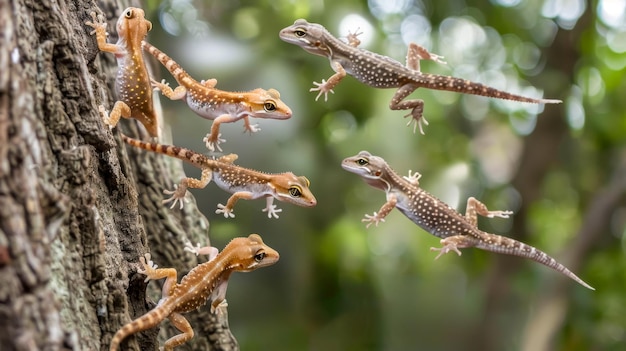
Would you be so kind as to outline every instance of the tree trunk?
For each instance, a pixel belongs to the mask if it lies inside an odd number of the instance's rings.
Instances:
[[[148,251],[159,266],[177,268],[180,277],[199,262],[194,256],[183,251],[185,241],[208,243],[208,222],[192,201],[182,210],[171,210],[162,204],[163,190],[173,188],[183,173],[181,163],[161,156],[127,148],[119,139],[117,129],[111,131],[102,123],[97,106],[103,104],[108,110],[115,101],[113,89],[116,64],[112,54],[99,53],[90,27],[84,25],[92,11],[104,14],[109,21],[109,31],[114,32],[115,22],[122,10],[112,1],[99,1],[100,9],[91,2],[75,1],[16,0],[0,2],[0,190],[0,331],[1,350],[69,349],[76,350],[106,350],[112,336],[121,326],[151,309],[161,293],[157,283],[151,283],[147,299],[144,276],[136,273],[139,257]],[[227,314],[212,315],[207,307],[187,315],[197,335],[189,343],[191,349],[237,349],[237,343],[228,329]],[[175,334],[167,322],[161,340],[157,341],[158,328],[127,338],[124,349],[156,350],[162,340]],[[118,126],[130,135],[145,139],[147,135],[135,120],[122,120]],[[117,35],[112,32],[109,41],[115,41]]]

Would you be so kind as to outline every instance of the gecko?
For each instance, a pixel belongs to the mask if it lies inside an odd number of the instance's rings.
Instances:
[[[400,177],[386,162],[383,158],[373,155],[366,151],[361,151],[357,155],[345,158],[342,162],[342,168],[361,177],[366,183],[375,188],[385,191],[387,200],[378,211],[371,215],[367,214],[362,221],[367,223],[367,228],[372,224],[378,225],[395,208],[424,230],[431,234],[440,238],[441,248],[430,248],[434,251],[440,251],[435,259],[448,252],[453,251],[461,255],[459,248],[467,248],[474,247],[488,251],[530,259],[553,269],[563,274],[589,289],[596,290],[542,250],[510,238],[485,232],[477,228],[477,215],[492,218],[497,217],[508,218],[512,211],[491,211],[482,203],[471,196],[467,201],[466,212],[464,216],[448,205],[434,196],[419,187],[420,174],[409,171],[409,176]]]
[[[454,92],[529,103],[541,103],[545,104],[562,103],[558,99],[536,99],[517,95],[464,79],[448,76],[434,74],[422,73],[420,69],[420,60],[430,60],[440,63],[445,63],[442,56],[430,53],[424,48],[414,43],[409,45],[405,66],[391,58],[357,47],[360,43],[357,37],[360,33],[349,33],[347,43],[336,38],[320,24],[308,22],[304,19],[297,19],[294,24],[283,29],[279,33],[279,37],[285,42],[299,46],[311,54],[326,57],[330,60],[331,68],[336,72],[327,80],[322,79],[321,83],[314,82],[314,87],[310,91],[317,91],[316,102],[322,94],[326,102],[329,92],[334,93],[333,88],[348,74],[367,85],[376,88],[398,88],[389,104],[391,110],[412,110],[405,117],[412,116],[407,125],[414,123],[413,132],[419,127],[420,133],[424,135],[423,126],[429,123],[423,116],[424,101],[420,99],[403,100],[419,87],[430,89],[450,91]]]
[[[154,46],[144,41],[143,45],[144,49],[162,63],[177,81],[179,86],[173,89],[164,81],[160,82],[152,80],[152,85],[164,95],[172,100],[184,100],[195,113],[204,118],[213,120],[211,130],[203,140],[210,151],[222,150],[219,144],[226,141],[221,138],[219,132],[221,123],[231,123],[240,119],[244,119],[244,130],[253,133],[260,131],[258,125],[250,125],[249,117],[283,120],[292,117],[292,111],[280,98],[280,93],[274,89],[267,90],[260,88],[243,92],[230,92],[216,89],[217,80],[213,79],[205,80],[199,82],[192,78],[178,63]]]
[[[107,43],[107,24],[103,16],[97,16],[95,12],[90,13],[93,21],[88,21],[84,23],[93,28],[92,36],[95,32],[98,47],[100,51],[113,53],[117,59],[118,69],[115,83],[119,99],[114,105],[109,115],[102,104],[98,107],[105,123],[111,127],[115,127],[121,117],[138,119],[152,137],[158,137],[160,132],[157,115],[154,109],[150,79],[144,61],[141,46],[141,42],[152,28],[152,23],[146,19],[144,11],[139,8],[129,7],[123,11],[118,20],[116,26],[119,39],[116,44]]]
[[[165,190],[164,193],[173,195],[169,198],[162,201],[165,203],[172,202],[171,209],[179,202],[182,210],[187,188],[204,189],[212,179],[221,189],[233,194],[227,201],[226,205],[218,204],[217,214],[222,214],[227,218],[234,218],[233,207],[239,199],[251,200],[266,197],[266,206],[262,211],[267,213],[269,218],[278,218],[278,213],[282,211],[273,204],[273,199],[304,207],[312,207],[318,204],[310,189],[310,182],[305,176],[297,176],[291,172],[275,173],[265,173],[235,165],[234,161],[239,157],[235,154],[226,155],[213,159],[189,149],[175,146],[140,141],[122,134],[123,141],[132,146],[183,160],[201,169],[202,171],[201,179],[184,177],[174,190]]]
[[[148,252],[140,258],[141,268],[137,272],[147,276],[146,281],[166,278],[162,290],[162,297],[155,308],[140,317],[125,325],[115,333],[110,344],[110,351],[118,350],[120,343],[129,335],[155,327],[166,318],[182,333],[168,339],[164,345],[163,350],[171,350],[193,338],[194,332],[188,321],[182,314],[198,309],[210,301],[211,313],[215,313],[216,309],[224,301],[230,275],[234,272],[248,272],[275,264],[279,259],[279,253],[262,242],[262,238],[257,234],[252,234],[247,237],[240,237],[232,239],[220,253],[212,259],[195,267],[177,283],[177,271],[173,268],[157,268]]]

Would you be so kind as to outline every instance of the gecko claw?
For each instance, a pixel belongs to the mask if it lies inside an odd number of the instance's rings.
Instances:
[[[231,209],[224,205],[220,203],[217,205],[218,209],[214,212],[217,214],[223,214],[225,218],[233,218],[236,216],[235,215]]]
[[[410,126],[413,123],[415,123],[413,127],[413,131],[414,135],[416,133],[416,129],[419,127],[420,134],[425,135],[425,133],[423,129],[423,125],[427,126],[429,123],[426,119],[426,118],[421,115],[417,116],[418,117],[413,116],[413,112],[410,113],[404,116],[405,118],[411,116],[412,118],[407,122],[406,126]]]
[[[315,82],[312,83],[317,86],[308,90],[311,92],[319,91],[314,101],[318,101],[319,97],[323,94],[324,94],[324,101],[327,102],[329,92],[334,94],[334,90],[330,88],[328,88],[328,82],[324,79],[323,78],[321,83]]]
[[[366,229],[370,227],[373,223],[376,227],[381,222],[385,222],[385,218],[381,218],[377,212],[374,212],[373,215],[365,214],[365,218],[364,218],[360,221],[364,222],[367,222]]]
[[[272,204],[263,209],[262,212],[267,212],[268,214],[268,218],[272,218],[273,217],[277,219],[279,218],[278,213],[282,212],[282,209],[277,208],[277,206],[273,204]]]
[[[217,147],[218,152],[222,152],[222,148],[218,145],[221,143],[226,142],[226,139],[221,138],[221,133],[218,134],[217,137],[213,138],[211,133],[209,133],[203,138],[203,142],[205,142],[205,146],[212,152],[214,152]]]
[[[486,217],[491,218],[497,217],[504,218],[509,218],[509,216],[513,214],[513,211],[507,210],[503,210],[505,211],[489,211]]]
[[[459,257],[463,254],[461,252],[454,243],[449,243],[445,244],[445,239],[444,239],[440,242],[445,245],[444,246],[440,248],[432,247],[429,249],[432,251],[439,251],[439,254],[435,257],[435,261],[436,260],[441,256],[448,253],[448,252],[453,251],[457,253]]]
[[[184,206],[184,203],[188,203],[189,199],[185,198],[186,187],[180,187],[176,183],[174,190],[168,190],[166,189],[162,192],[167,195],[173,195],[166,199],[162,200],[162,204],[166,204],[172,202],[170,209],[174,208],[179,201],[180,205],[180,209],[182,210]]]

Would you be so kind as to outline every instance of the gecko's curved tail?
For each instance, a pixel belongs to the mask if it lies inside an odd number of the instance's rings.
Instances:
[[[158,305],[158,306],[142,316],[126,324],[116,332],[111,341],[109,351],[117,351],[121,342],[128,336],[151,328],[156,326],[168,316],[172,313],[172,308],[168,306],[166,301],[163,305]]]
[[[142,48],[156,58],[171,74],[175,78],[178,83],[182,85],[186,85],[199,84],[197,81],[193,80],[181,66],[170,57],[166,54],[146,41],[142,41]]]
[[[487,235],[487,240],[482,240],[474,246],[487,251],[527,258],[542,264],[564,274],[588,289],[595,290],[595,289],[581,279],[567,268],[546,253],[534,247],[513,239],[494,234],[484,233],[484,235]]]

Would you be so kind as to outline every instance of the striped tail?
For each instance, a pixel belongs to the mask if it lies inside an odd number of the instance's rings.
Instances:
[[[484,233],[487,237],[476,244],[475,247],[488,251],[526,258],[530,259],[558,271],[587,288],[592,290],[596,290],[577,276],[566,267],[544,252],[536,248],[513,239],[494,234]]]
[[[111,341],[109,351],[117,351],[121,342],[130,335],[155,327],[172,313],[173,308],[166,302],[163,304],[158,306],[140,317],[125,325],[116,332]]]
[[[156,143],[146,142],[129,137],[122,133],[120,133],[124,142],[134,147],[177,158],[192,164],[200,168],[204,168],[212,162],[214,161],[204,155],[189,149],[171,145],[167,145]]]
[[[180,85],[187,86],[194,84],[200,84],[195,80],[176,62],[170,57],[166,54],[146,41],[142,41],[142,48],[152,55],[167,69]]]
[[[539,104],[549,104],[562,103],[562,100],[550,99],[536,99],[510,93],[479,83],[455,77],[424,73],[420,73],[412,78],[421,86],[429,89],[451,91],[466,94],[483,96],[493,98]]]

